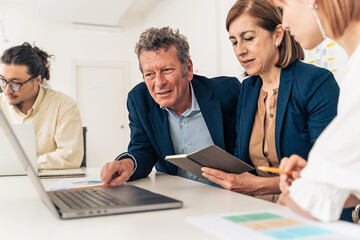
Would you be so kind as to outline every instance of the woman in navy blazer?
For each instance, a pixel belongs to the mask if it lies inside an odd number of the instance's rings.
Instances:
[[[245,75],[252,75],[243,81],[240,92],[237,109],[237,142],[234,154],[242,160],[256,167],[261,166],[271,166],[278,167],[280,160],[293,154],[297,154],[306,159],[316,139],[324,129],[336,115],[339,88],[331,72],[325,69],[301,62],[304,56],[302,48],[281,26],[282,16],[279,9],[270,5],[266,0],[242,0],[235,3],[228,14],[226,24],[236,57],[245,70]],[[278,192],[280,193],[278,175],[264,174],[259,170],[253,173],[231,174],[209,168],[203,168],[203,175],[210,180],[222,186],[227,189],[251,195],[268,195],[268,200],[276,201]]]

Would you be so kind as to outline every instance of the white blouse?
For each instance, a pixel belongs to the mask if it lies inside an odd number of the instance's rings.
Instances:
[[[322,221],[331,221],[338,220],[341,214],[344,204],[351,193],[360,198],[360,44],[356,50],[348,61],[346,67],[346,74],[341,82],[337,116],[332,121],[319,137],[309,155],[307,166],[301,172],[301,177],[293,182],[290,188],[290,196],[301,208],[310,212],[313,216]]]

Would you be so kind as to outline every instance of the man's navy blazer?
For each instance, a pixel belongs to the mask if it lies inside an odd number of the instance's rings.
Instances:
[[[280,82],[278,93],[275,126],[275,141],[276,151],[279,162],[284,157],[288,157],[293,154],[297,154],[306,159],[315,141],[320,134],[336,115],[339,92],[339,87],[332,73],[328,70],[304,63],[300,61],[296,61],[281,71]],[[241,86],[237,109],[237,136],[236,147],[234,155],[247,163],[252,164],[249,156],[249,144],[255,116],[257,110],[259,93],[262,83],[260,76],[251,76],[243,81]]]
[[[131,154],[136,159],[137,167],[130,180],[146,177],[151,171],[154,165],[158,171],[164,172],[173,175],[177,175],[177,167],[163,159],[166,155],[175,155],[169,129],[167,111],[161,108],[153,99],[149,93],[145,83],[143,82],[133,88],[128,95],[127,105],[129,113],[131,136],[127,154]],[[229,77],[219,77],[210,79],[195,74],[191,82],[202,114],[211,136],[214,144],[231,153],[234,151],[236,140],[236,106],[240,89],[240,83],[237,78]]]

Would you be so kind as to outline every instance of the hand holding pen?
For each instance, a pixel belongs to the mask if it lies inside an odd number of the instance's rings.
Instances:
[[[279,185],[280,189],[283,193],[287,193],[288,191],[289,186],[291,185],[292,181],[300,177],[300,171],[306,166],[307,162],[306,160],[299,156],[295,154],[288,158],[286,157],[282,159],[279,168],[263,167],[258,167],[257,169],[270,172],[279,173],[280,175],[280,181]]]
[[[295,154],[286,159],[286,157],[281,160],[279,168],[283,170],[285,174],[281,174],[280,179],[280,184],[279,182],[280,189],[283,193],[287,193],[289,188],[289,187],[293,181],[294,180],[300,177],[300,171],[306,166],[307,162],[307,161],[298,155]]]

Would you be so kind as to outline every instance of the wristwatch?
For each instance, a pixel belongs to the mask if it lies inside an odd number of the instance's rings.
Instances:
[[[360,224],[359,215],[360,208],[360,204],[358,204],[352,212],[352,218],[354,223],[356,224]]]

